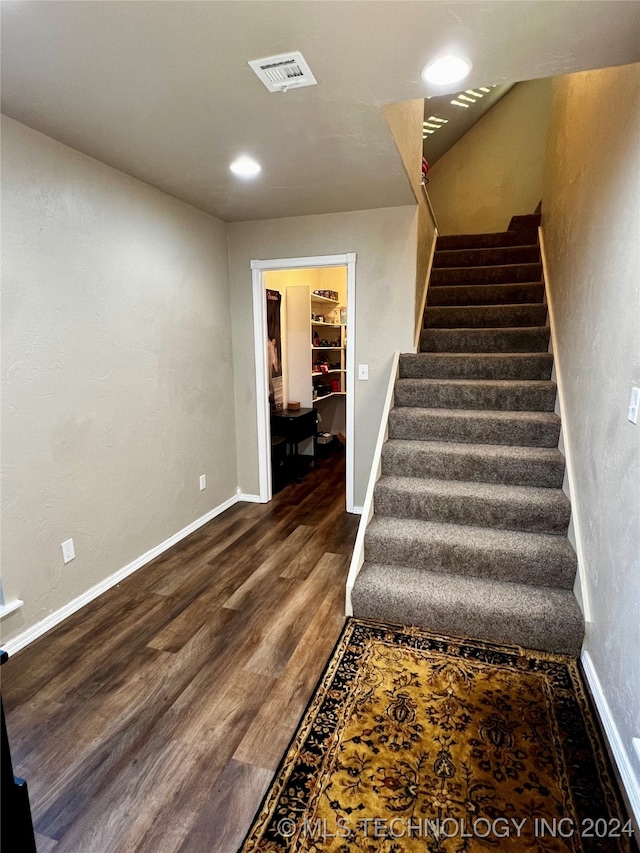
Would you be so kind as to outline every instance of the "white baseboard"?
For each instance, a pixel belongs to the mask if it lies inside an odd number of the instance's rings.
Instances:
[[[550,297],[549,277],[543,229],[539,227],[538,231],[550,329],[551,343],[554,358],[555,378],[557,389],[557,397],[560,410],[561,425],[566,469],[571,503],[571,516],[573,528],[584,619],[587,624],[592,621],[588,580],[586,574],[586,565],[584,553],[579,498],[578,491],[575,485],[573,460],[569,424],[566,412],[562,364],[556,340],[556,327],[553,301]]]
[[[581,655],[581,660],[585,675],[594,701],[623,786],[636,822],[640,827],[640,781],[636,775],[614,719],[592,659],[588,650],[584,650]]]
[[[239,501],[260,503],[261,499],[260,495],[255,494],[251,494],[245,493],[238,491],[237,500]]]
[[[57,610],[2,645],[3,649],[11,655],[30,644],[97,597],[151,561],[208,522],[238,502],[238,495],[233,496],[164,541],[89,589],[61,608]]]
[[[368,481],[364,504],[360,509],[360,519],[347,578],[345,593],[345,616],[353,616],[353,610],[351,596],[356,579],[364,563],[364,541],[366,528],[373,514],[374,508],[374,492],[376,483],[381,473],[381,459],[382,449],[388,434],[387,425],[390,410],[393,406],[395,382],[398,375],[400,352],[396,350],[392,360],[382,413]]]
[[[354,504],[352,511],[353,514],[357,514],[362,515],[364,507],[362,506],[355,506]]]

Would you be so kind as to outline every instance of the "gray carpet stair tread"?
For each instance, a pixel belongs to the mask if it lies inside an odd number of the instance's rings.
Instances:
[[[496,529],[517,529],[535,532],[562,534],[566,533],[570,517],[570,502],[562,490],[527,486],[519,486],[460,480],[449,480],[383,475],[376,484],[374,495],[375,512],[386,516],[414,518],[474,526],[487,526]]]
[[[553,354],[548,352],[532,353],[413,353],[401,354],[399,364],[399,374],[402,379],[411,378],[488,379],[515,380],[519,379],[550,380],[553,364]]]
[[[430,288],[428,292],[427,303],[430,306],[492,305],[498,304],[537,303],[542,303],[544,296],[544,285],[540,282],[523,283],[483,284],[446,286]]]
[[[546,380],[515,380],[425,379],[397,379],[394,392],[394,405],[401,407],[409,407],[487,410],[539,411],[554,411],[558,387],[553,382]]]
[[[389,438],[419,440],[436,440],[473,443],[557,447],[560,430],[560,418],[553,412],[465,410],[407,407],[394,407],[389,414]]]
[[[516,263],[532,263],[540,261],[540,248],[536,243],[528,246],[489,247],[474,249],[458,249],[448,250],[436,249],[433,262],[433,268],[450,267],[477,266]]]
[[[385,475],[409,476],[444,479],[464,479],[470,481],[535,486],[543,488],[561,488],[565,469],[565,458],[557,448],[532,447],[391,439],[384,444],[382,452],[382,470]]]
[[[521,583],[528,585],[573,589],[578,560],[567,538],[554,535],[507,530],[500,530],[411,519],[403,519],[376,515],[368,525],[365,540],[365,558],[367,562],[401,565],[428,571]]]
[[[496,248],[537,244],[537,228],[533,227],[527,230],[512,230],[503,232],[451,235],[439,235],[436,244],[436,251],[445,251],[461,249]]]
[[[422,352],[470,352],[478,353],[501,352],[509,353],[518,352],[532,353],[537,351],[544,352],[548,350],[550,335],[550,328],[545,326],[521,326],[512,328],[465,328],[451,329],[437,328],[423,329],[420,338],[420,348]]]
[[[467,266],[457,267],[445,267],[433,268],[429,283],[429,290],[444,285],[464,285],[510,283],[523,282],[541,282],[542,268],[540,261],[533,263],[496,265],[472,267]]]
[[[547,306],[539,303],[531,304],[525,304],[484,306],[440,306],[426,307],[424,315],[424,328],[470,328],[493,327],[535,326],[545,326],[547,314]]]
[[[412,567],[365,563],[355,583],[352,596],[354,616],[404,625],[413,625],[437,632],[459,636],[478,638],[501,643],[514,643],[525,647],[575,656],[579,655],[584,634],[583,616],[572,591],[477,578],[425,572]]]

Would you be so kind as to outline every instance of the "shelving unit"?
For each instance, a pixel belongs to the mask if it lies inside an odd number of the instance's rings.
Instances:
[[[330,398],[345,396],[346,392],[346,327],[344,323],[339,322],[340,300],[310,293],[312,318],[310,323],[312,366],[311,375],[313,386],[313,404],[317,405]],[[326,363],[329,368],[325,371],[316,369],[320,363]],[[320,316],[325,319],[313,319]]]

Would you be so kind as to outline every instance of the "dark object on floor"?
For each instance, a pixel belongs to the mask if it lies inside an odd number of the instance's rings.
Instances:
[[[26,780],[14,776],[9,743],[5,720],[4,708],[0,698],[0,746],[1,750],[0,761],[1,770],[0,787],[0,811],[2,816],[0,842],[0,848],[7,853],[36,853],[36,847]],[[0,664],[4,664],[8,659],[8,654],[0,650]]]
[[[567,657],[470,640],[441,637],[415,628],[404,628],[350,619],[242,848],[242,853],[258,851],[361,850],[452,853],[459,851],[543,849],[547,851],[632,851],[631,827],[618,798],[576,662]]]

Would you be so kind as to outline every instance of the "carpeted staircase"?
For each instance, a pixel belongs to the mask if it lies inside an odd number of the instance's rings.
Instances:
[[[366,530],[364,564],[351,593],[355,617],[421,626],[438,632],[522,645],[529,648],[579,655],[584,632],[583,617],[572,590],[577,566],[576,556],[566,537],[571,504],[562,490],[564,458],[558,449],[560,419],[554,412],[556,386],[550,379],[554,356],[548,352],[549,332],[537,232],[538,216],[513,217],[506,233],[438,237],[419,353],[402,355],[387,440],[382,453],[382,474],[375,488],[374,515]]]

